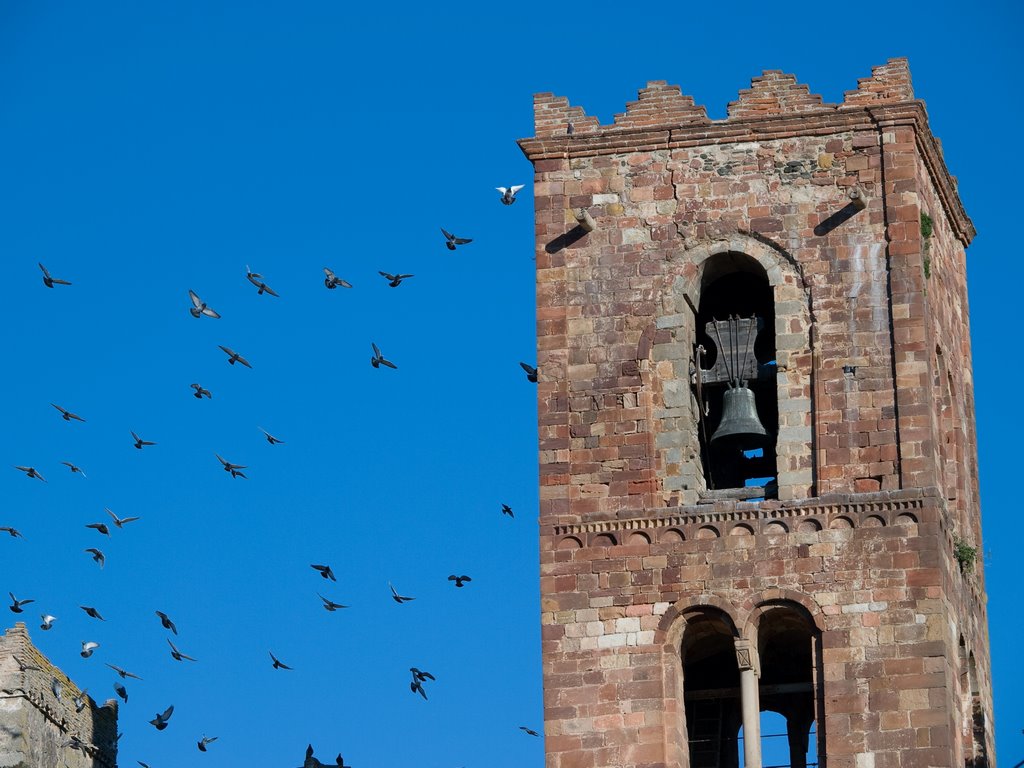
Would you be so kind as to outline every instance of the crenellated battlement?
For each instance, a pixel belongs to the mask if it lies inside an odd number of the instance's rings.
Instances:
[[[735,121],[813,113],[827,113],[852,108],[913,101],[914,97],[907,58],[895,58],[882,65],[873,68],[871,77],[859,79],[857,89],[846,92],[841,104],[825,103],[820,95],[812,94],[808,86],[798,82],[795,76],[776,70],[765,70],[761,76],[752,79],[751,88],[740,90],[738,99],[729,103],[727,119],[715,121],[708,118],[705,107],[695,103],[693,98],[682,93],[679,86],[669,85],[664,81],[651,81],[639,91],[638,100],[628,103],[625,112],[616,115],[612,125],[601,125],[597,118],[587,115],[582,107],[571,105],[568,99],[548,93],[536,94],[534,99],[535,137],[540,138],[567,134],[569,125],[573,126],[573,135],[583,136],[617,130],[645,128],[670,128],[685,125],[726,123]]]

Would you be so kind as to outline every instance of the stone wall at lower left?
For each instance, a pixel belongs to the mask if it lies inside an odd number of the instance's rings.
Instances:
[[[101,706],[86,695],[32,644],[24,624],[20,622],[0,637],[0,768],[114,768],[116,764],[117,704],[111,699]],[[85,705],[79,713],[74,703],[76,697],[84,697]],[[55,694],[54,688],[59,688],[60,697]]]

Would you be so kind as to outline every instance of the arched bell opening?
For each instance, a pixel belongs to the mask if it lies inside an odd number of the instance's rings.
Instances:
[[[736,735],[742,722],[741,708],[738,693],[740,681],[735,648],[735,633],[731,620],[722,612],[708,608],[689,616],[682,636],[681,653],[689,768],[738,768]]]
[[[750,489],[743,497],[753,499],[777,496],[776,438],[778,430],[777,379],[774,294],[764,269],[755,259],[736,253],[723,253],[710,258],[704,265],[696,324],[695,346],[698,369],[695,373],[701,418],[699,432],[705,479],[709,490]]]
[[[785,728],[761,732],[763,751],[771,746],[776,752],[781,748],[774,742],[785,741],[789,759],[783,763],[764,763],[789,765],[793,768],[802,768],[819,763],[818,753],[822,740],[817,737],[815,724],[820,721],[823,708],[823,698],[815,682],[819,680],[820,638],[814,624],[801,607],[788,604],[768,605],[758,620],[758,652],[760,660],[759,707],[762,712],[775,712],[785,720]]]

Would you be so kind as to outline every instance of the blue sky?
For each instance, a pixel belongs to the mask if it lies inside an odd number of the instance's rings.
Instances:
[[[0,538],[0,586],[60,618],[46,634],[27,608],[33,638],[49,657],[100,700],[113,695],[110,662],[141,674],[122,713],[121,765],[298,765],[309,741],[323,758],[340,752],[357,768],[542,765],[542,743],[517,729],[542,726],[537,561],[536,393],[517,365],[535,360],[532,200],[502,207],[494,187],[531,182],[531,169],[514,142],[532,133],[532,93],[552,90],[607,122],[652,78],[679,84],[716,118],[761,69],[783,69],[832,102],[890,57],[905,56],[979,236],[968,251],[988,589],[1000,760],[1024,759],[1024,669],[1014,641],[1018,626],[1017,444],[1023,425],[1006,337],[1021,324],[1006,278],[1015,252],[1014,130],[1019,123],[1020,11],[1008,3],[888,5],[883,16],[847,6],[731,4],[727,21],[709,6],[654,2],[627,19],[618,3],[367,5],[352,10],[336,2],[0,3],[0,265],[6,290],[0,313],[5,359],[0,525],[17,526],[26,540]],[[200,662],[180,665],[168,656],[158,608],[178,623],[177,646]],[[104,538],[84,525],[105,519],[104,508],[143,519]],[[426,703],[407,690],[411,665],[434,673]],[[220,320],[188,316],[190,288],[223,315]],[[440,226],[475,241],[452,254],[443,247]],[[245,278],[247,264],[281,296],[259,296]],[[323,266],[354,284],[353,290],[324,290]],[[370,368],[371,342],[376,342],[399,370]],[[213,454],[247,466],[248,480],[230,478]],[[158,734],[146,722],[173,702],[170,728]],[[36,262],[75,285],[45,289]],[[220,344],[251,360],[252,370],[227,365]],[[325,583],[308,565],[331,563],[339,582]],[[378,270],[416,274],[394,290]],[[36,465],[49,482],[27,479],[11,465]],[[51,401],[82,415],[87,423],[64,423]],[[401,606],[391,601],[387,582],[418,600]],[[95,545],[108,556],[102,572],[82,550]],[[316,592],[353,607],[327,614]],[[77,655],[84,639],[102,643],[90,660]],[[203,734],[220,737],[202,757],[194,745]],[[85,617],[80,604],[100,607],[106,624]],[[474,578],[459,591],[446,580],[452,572]],[[190,395],[195,381],[214,393],[201,403]],[[129,430],[158,445],[135,451]],[[269,650],[296,670],[272,670]],[[82,466],[88,479],[67,472],[63,459]],[[287,442],[268,446],[259,426]]]

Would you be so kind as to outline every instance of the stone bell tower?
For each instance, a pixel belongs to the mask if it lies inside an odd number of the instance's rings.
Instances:
[[[727,119],[714,121],[677,87],[653,81],[607,126],[551,93],[535,97],[535,136],[519,142],[535,169],[541,511],[541,573],[547,767],[557,768],[758,768],[780,743],[785,765],[837,768],[913,768],[993,765],[992,703],[981,545],[965,250],[975,233],[912,85],[905,59],[874,68],[839,104],[827,104],[788,74],[767,70],[729,106]]]

